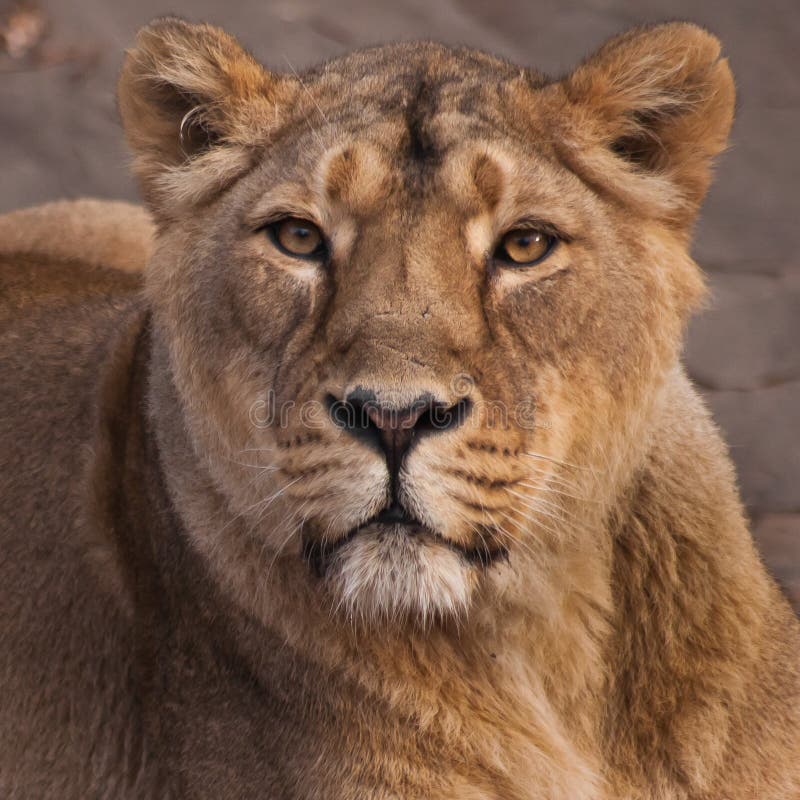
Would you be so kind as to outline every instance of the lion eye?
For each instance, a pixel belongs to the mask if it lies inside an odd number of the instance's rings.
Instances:
[[[510,231],[503,236],[494,253],[494,258],[511,265],[529,266],[538,263],[548,256],[553,249],[557,241],[555,237],[533,228],[519,228]]]
[[[325,252],[325,244],[323,236],[318,227],[309,221],[294,217],[287,217],[268,226],[268,231],[273,241],[279,249],[289,255],[304,258],[314,258],[321,257]]]

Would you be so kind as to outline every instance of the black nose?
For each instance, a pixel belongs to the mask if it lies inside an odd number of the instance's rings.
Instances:
[[[429,393],[422,394],[406,407],[399,407],[380,402],[373,391],[359,387],[341,401],[329,396],[330,415],[334,423],[354,436],[379,447],[384,453],[392,479],[397,476],[404,458],[415,442],[422,436],[460,426],[468,415],[471,403],[465,398],[452,405],[438,401]]]

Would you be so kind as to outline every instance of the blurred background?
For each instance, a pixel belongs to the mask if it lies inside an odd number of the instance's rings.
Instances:
[[[738,83],[738,114],[729,152],[720,160],[717,177],[698,225],[693,255],[707,272],[713,303],[691,326],[686,356],[689,371],[704,393],[730,445],[755,535],[767,564],[800,611],[800,215],[800,5],[794,0],[454,0],[87,0],[0,1],[0,212],[57,198],[87,196],[136,199],[114,103],[114,88],[124,49],[131,43],[138,27],[157,15],[171,13],[224,26],[261,60],[275,70],[299,69],[355,47],[398,39],[429,38],[481,48],[558,76],[609,37],[636,24],[686,18],[705,26],[721,38]]]

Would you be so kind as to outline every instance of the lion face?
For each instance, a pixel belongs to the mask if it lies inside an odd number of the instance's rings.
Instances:
[[[120,104],[144,189],[162,229],[147,280],[158,332],[167,344],[171,374],[194,449],[234,516],[274,559],[304,559],[326,602],[356,619],[428,622],[463,616],[486,586],[543,565],[570,536],[592,536],[582,509],[602,506],[676,357],[685,318],[701,292],[700,278],[686,251],[686,231],[707,184],[708,160],[722,145],[731,114],[719,97],[731,81],[709,36],[688,25],[620,39],[559,84],[476,52],[427,44],[399,45],[356,53],[299,77],[268,74],[219,30],[167,20],[145,29],[122,74]],[[650,56],[654,46],[664,53],[659,65]]]

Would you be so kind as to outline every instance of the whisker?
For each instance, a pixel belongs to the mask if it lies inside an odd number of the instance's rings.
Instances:
[[[315,105],[326,124],[329,124],[324,112],[316,99],[301,78],[287,57],[284,54],[284,59],[297,80]],[[307,116],[305,121],[318,143],[324,145],[324,141]]]
[[[277,449],[273,447],[256,447],[254,448],[245,448],[239,451],[238,450],[239,454],[243,453],[258,452],[273,452]]]
[[[524,453],[525,456],[538,459],[557,464],[558,465],[589,472],[594,471],[590,467],[578,465],[572,463],[557,459],[553,457],[529,451]]]
[[[273,568],[284,550],[292,539],[298,532],[299,528],[296,527],[291,529],[289,533],[281,544],[276,550],[268,566],[264,581],[266,583],[268,583]]]
[[[250,511],[263,505],[265,510],[292,485],[302,479],[305,476],[300,476],[294,479],[268,497],[252,504],[237,514],[230,520],[218,531],[218,537],[232,524],[242,517],[248,514]],[[263,518],[263,512],[260,512],[260,518]]]
[[[532,515],[519,513],[519,509],[513,509],[518,513],[520,520],[542,529],[551,534],[556,538],[560,538],[561,532],[556,528],[548,524],[537,515]],[[529,533],[530,531],[526,529],[513,517],[507,513],[505,519],[514,523],[522,530]]]
[[[534,505],[541,504],[555,512],[560,512],[562,516],[579,523],[579,518],[572,512],[565,508],[562,504],[551,501],[540,495],[547,492],[543,492],[537,496],[516,495],[519,496],[527,497]]]
[[[530,483],[522,481],[519,485],[523,487],[528,488],[564,497],[582,502],[597,504],[600,502],[592,498],[588,498],[573,494],[551,487],[545,484]]]
[[[491,551],[484,535],[484,532],[469,519],[466,514],[458,509],[455,509],[456,516],[465,522],[479,538],[483,549],[487,553]]]
[[[563,475],[556,473],[551,470],[532,464],[529,464],[525,467],[526,471],[531,471],[541,476],[545,477],[548,483],[553,483],[562,487],[575,489],[577,487],[574,481],[567,480]]]
[[[498,524],[497,527],[500,533],[507,538],[507,540],[515,546],[521,548],[522,552],[526,554],[537,562],[541,562],[541,554],[534,549],[533,544],[520,536],[512,533],[503,526]],[[504,520],[516,526],[524,535],[530,534],[530,530],[526,529],[512,517],[507,515]]]
[[[239,461],[231,458],[225,459],[230,462],[238,465],[244,467],[256,469],[264,471],[275,471],[279,469],[279,467],[272,464],[267,465],[259,464],[253,464]]]

